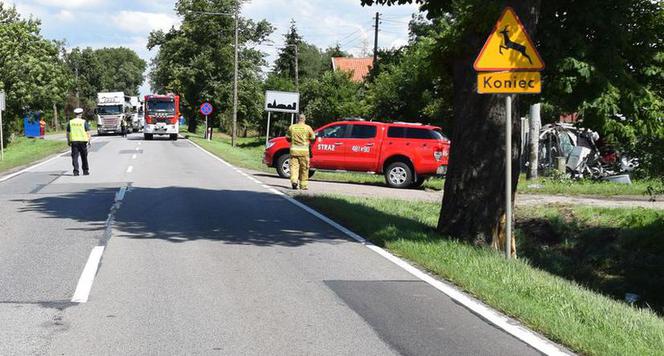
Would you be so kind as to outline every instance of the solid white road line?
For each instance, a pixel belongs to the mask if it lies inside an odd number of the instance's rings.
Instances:
[[[322,214],[277,189],[269,188],[268,191],[280,196],[353,239],[361,243],[374,252],[382,256],[419,279],[437,289],[452,299],[496,326],[546,355],[569,355],[569,352],[562,349],[556,344],[522,325],[517,321],[508,317],[473,298],[455,287],[442,282],[436,279],[402,259],[381,248]],[[193,145],[205,153],[226,165],[237,170],[237,168],[191,141],[188,141]]]
[[[95,246],[92,250],[82,273],[80,277],[74,294],[71,301],[75,303],[86,303],[88,299],[97,270],[104,250],[104,246]]]
[[[126,173],[131,173],[133,170],[133,166],[129,166],[126,171]]]
[[[29,171],[35,168],[39,167],[55,160],[61,157],[64,157],[67,152],[66,151],[60,153],[53,157],[47,160],[33,165],[8,175],[4,176],[0,178],[0,182],[3,182],[17,176]]]

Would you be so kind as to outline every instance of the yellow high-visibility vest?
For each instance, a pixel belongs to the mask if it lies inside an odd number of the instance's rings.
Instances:
[[[85,119],[76,118],[69,121],[69,127],[70,129],[69,134],[69,138],[71,142],[88,142],[89,138],[87,132],[85,128]]]
[[[291,155],[296,156],[300,155],[304,156],[309,154],[309,150],[310,140],[315,139],[315,134],[313,130],[309,125],[303,124],[298,123],[290,126],[286,135],[291,141],[290,151]]]

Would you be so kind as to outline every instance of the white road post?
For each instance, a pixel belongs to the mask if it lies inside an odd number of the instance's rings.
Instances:
[[[269,131],[270,127],[271,113],[272,112],[268,111],[267,123],[266,132],[266,147],[267,147],[269,140]]]
[[[291,113],[291,125],[295,124],[294,123],[294,120],[295,114],[293,113]]]
[[[205,115],[205,134],[204,138],[206,139],[210,139],[208,137],[208,115]]]
[[[505,174],[506,178],[505,191],[506,194],[505,209],[506,222],[505,227],[505,248],[506,248],[505,252],[507,260],[511,258],[511,247],[512,225],[512,181],[512,141],[512,98],[510,94],[505,97],[506,113],[505,139],[506,151],[506,159]]]
[[[0,160],[4,161],[4,143],[3,132],[2,123],[3,125],[2,118],[2,114],[3,108],[0,108]]]
[[[2,126],[3,124],[2,117],[2,113],[5,109],[5,93],[2,91],[0,91],[0,160],[4,161],[4,145],[3,130]]]

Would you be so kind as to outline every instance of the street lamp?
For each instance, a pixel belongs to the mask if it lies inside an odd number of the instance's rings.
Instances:
[[[235,21],[234,38],[234,72],[233,95],[233,113],[232,136],[231,144],[234,148],[236,144],[237,122],[238,80],[238,47],[239,23],[238,19],[239,7],[237,0],[235,2],[235,8],[233,13],[216,12],[194,11],[190,11],[187,13],[214,16],[233,16]]]

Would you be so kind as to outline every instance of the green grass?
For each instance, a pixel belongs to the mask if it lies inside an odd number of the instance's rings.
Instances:
[[[396,254],[412,261],[433,273],[451,281],[488,304],[519,320],[550,338],[578,352],[596,355],[617,354],[644,355],[664,354],[664,320],[651,310],[638,309],[590,290],[578,284],[535,267],[524,258],[508,261],[494,251],[443,238],[434,232],[440,208],[439,204],[418,202],[333,196],[323,197],[308,197],[302,196],[297,198],[324,213],[372,241]],[[624,218],[621,223],[616,223],[614,217],[623,216],[624,211],[617,211],[594,220],[596,224],[618,224],[614,226],[640,226],[638,215]],[[661,222],[662,216],[644,218],[643,225],[654,219]]]
[[[662,182],[655,180],[633,180],[631,185],[620,184],[604,181],[598,181],[586,180],[574,181],[567,179],[541,178],[530,180],[526,180],[525,175],[521,175],[519,182],[518,190],[520,193],[533,194],[572,195],[614,196],[642,196],[647,195],[648,186],[658,187],[662,188]]]
[[[39,139],[32,139],[21,137],[19,137],[7,147],[5,147],[5,152],[4,161],[0,161],[0,172],[4,172],[17,167],[25,165],[44,158],[55,153],[63,151],[68,147],[65,141],[55,141]]]
[[[661,292],[664,285],[664,211],[639,208],[629,209],[613,209],[579,206],[549,206],[518,208],[519,218],[517,222],[521,229],[519,248],[521,255],[526,256],[533,265],[569,279],[574,280],[592,289],[612,296],[617,299],[623,299],[626,293],[637,293],[641,298],[637,305],[651,308],[660,315],[664,315],[664,296]]]

